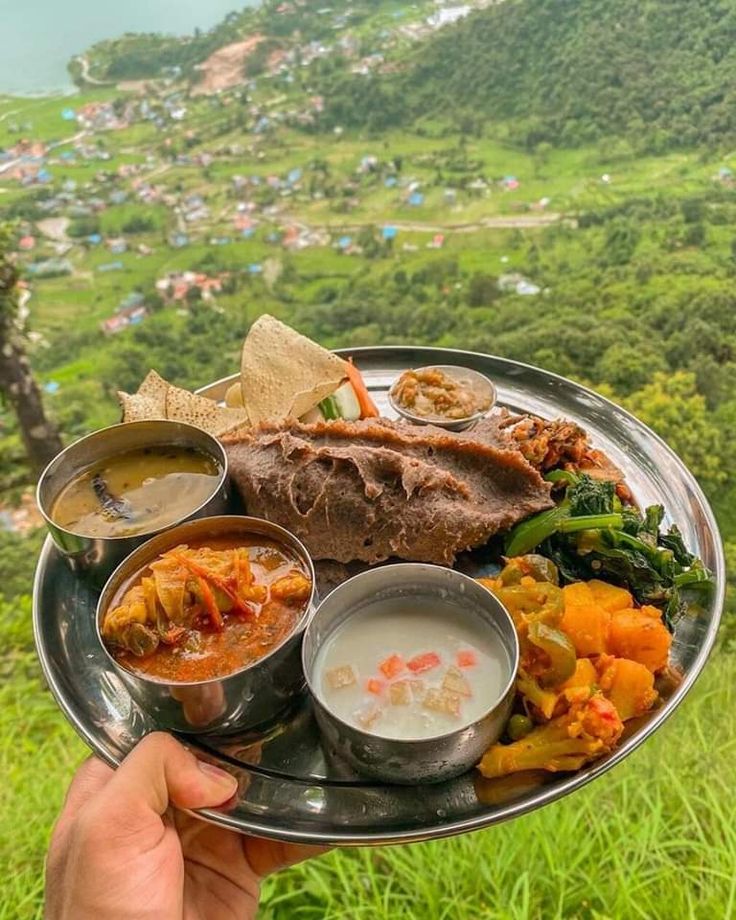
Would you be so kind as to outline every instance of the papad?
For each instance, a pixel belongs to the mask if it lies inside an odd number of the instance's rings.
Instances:
[[[241,384],[244,403],[252,426],[268,419],[299,418],[335,391],[347,375],[344,360],[267,314],[263,314],[251,327],[244,343],[241,366]]]

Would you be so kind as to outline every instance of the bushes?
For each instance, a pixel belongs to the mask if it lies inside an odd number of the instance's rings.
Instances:
[[[27,537],[0,530],[0,599],[14,602],[20,595],[31,595],[34,572],[37,559],[45,534],[45,528],[40,528]]]

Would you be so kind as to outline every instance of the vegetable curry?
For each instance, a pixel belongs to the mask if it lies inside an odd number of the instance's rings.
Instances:
[[[175,682],[199,682],[227,675],[261,659],[278,646],[292,633],[310,600],[312,585],[300,562],[284,547],[254,534],[253,538],[210,538],[206,544],[180,545],[162,554],[122,587],[103,618],[102,638],[120,665],[133,672],[154,679]]]
[[[661,611],[650,605],[637,605],[629,590],[597,579],[575,582],[559,588],[557,567],[548,559],[537,554],[511,558],[497,578],[480,580],[506,606],[514,621],[520,639],[521,657],[516,684],[516,710],[505,729],[509,743],[496,743],[486,752],[479,766],[484,777],[492,779],[525,770],[573,771],[613,750],[622,736],[625,722],[642,716],[658,704],[662,685],[678,678],[667,666],[672,637],[665,625]]]

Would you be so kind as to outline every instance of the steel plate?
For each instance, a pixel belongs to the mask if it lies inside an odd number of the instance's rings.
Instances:
[[[700,487],[678,457],[646,426],[604,398],[557,375],[504,359],[461,351],[397,346],[343,351],[353,356],[383,414],[390,416],[386,390],[401,371],[412,366],[459,363],[487,374],[498,386],[499,404],[548,417],[563,416],[582,424],[593,440],[623,469],[640,504],[663,503],[669,520],[677,520],[689,548],[715,573],[715,588],[706,606],[694,610],[678,624],[671,659],[685,677],[666,703],[640,723],[612,755],[577,773],[553,776],[542,786],[522,779],[487,785],[472,772],[448,783],[414,788],[373,784],[357,779],[322,749],[308,702],[264,737],[188,738],[201,756],[226,765],[241,781],[236,803],[226,810],[203,810],[201,816],[218,824],[268,838],[347,845],[414,841],[443,837],[488,826],[531,811],[586,784],[624,759],[674,712],[702,670],[714,642],[722,609],[725,579],[723,553],[716,522]],[[95,753],[114,766],[143,735],[157,727],[133,702],[96,644],[93,619],[97,593],[72,575],[48,538],[39,559],[34,590],[34,629],[38,655],[49,686],[70,722]],[[231,378],[202,389],[204,394],[221,399]]]

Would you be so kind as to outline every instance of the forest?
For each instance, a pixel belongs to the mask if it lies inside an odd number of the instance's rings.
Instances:
[[[329,102],[324,124],[350,124],[378,129],[439,118],[480,128],[489,121],[505,123],[510,138],[530,149],[543,142],[575,147],[605,137],[628,138],[640,152],[663,152],[674,147],[725,147],[736,138],[736,5],[730,0],[633,0],[602,4],[596,0],[509,0],[472,13],[451,30],[441,30],[432,41],[417,48],[396,73],[364,80],[341,73],[331,75],[324,90]]]

